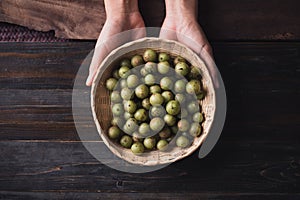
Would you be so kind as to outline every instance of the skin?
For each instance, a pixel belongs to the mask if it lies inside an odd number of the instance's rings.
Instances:
[[[104,0],[105,7],[107,18],[102,30],[98,38],[95,49],[94,56],[93,56],[89,71],[89,75],[86,81],[86,86],[91,86],[94,77],[98,67],[102,61],[109,53],[112,50],[126,42],[131,40],[135,40],[144,37],[146,33],[144,29],[138,29],[141,31],[137,31],[131,32],[135,35],[129,35],[121,41],[120,40],[114,41],[109,41],[109,45],[105,43],[114,35],[131,29],[141,28],[145,27],[144,21],[139,11],[138,6],[138,0],[113,0],[115,1],[108,0]]]
[[[165,0],[166,10],[166,16],[163,23],[160,34],[160,38],[174,40],[178,41],[184,44],[190,48],[200,56],[206,63],[211,74],[215,88],[219,88],[218,74],[215,68],[215,65],[213,59],[213,53],[212,48],[207,39],[204,32],[200,26],[197,19],[198,15],[198,0]]]
[[[112,50],[126,42],[131,40],[135,40],[144,37],[146,34],[144,27],[145,25],[138,8],[138,0],[116,0],[112,1],[108,0],[104,0],[107,18],[107,19],[97,41],[96,47],[89,71],[89,75],[86,82],[86,86],[91,86],[94,77],[98,67],[102,61],[108,54]],[[202,57],[212,57],[212,49],[204,33],[197,20],[198,9],[198,0],[165,0],[166,10],[166,16],[162,25],[160,34],[160,38],[174,40],[178,41],[186,45]],[[135,35],[129,35],[121,41],[117,40],[111,41],[106,45],[105,41],[107,41],[114,35],[130,29],[135,29],[138,28],[143,28],[136,31],[130,32]],[[210,67],[210,71],[213,77],[216,87],[218,87],[217,78],[217,73],[215,72],[213,67]]]
[[[161,38],[176,40],[188,46],[197,53],[202,53],[200,52],[204,50],[208,52],[212,55],[212,49],[204,33],[197,20],[198,10],[197,0],[165,0],[166,10],[166,16],[163,23],[162,28],[160,35]],[[196,46],[194,42],[198,43]]]

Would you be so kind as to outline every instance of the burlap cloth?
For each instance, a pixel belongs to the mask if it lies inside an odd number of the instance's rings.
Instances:
[[[7,23],[0,22],[0,42],[64,42],[68,41],[67,39],[59,38],[55,37],[55,35],[54,31],[43,32],[39,31],[32,30],[25,27]]]

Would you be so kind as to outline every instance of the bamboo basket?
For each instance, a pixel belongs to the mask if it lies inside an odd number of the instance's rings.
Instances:
[[[127,43],[111,52],[104,60],[101,64],[93,81],[91,92],[91,104],[93,116],[97,129],[103,141],[112,152],[115,155],[131,163],[140,165],[151,166],[170,163],[181,159],[191,154],[200,146],[207,136],[211,128],[214,117],[216,106],[215,92],[211,78],[205,63],[191,50],[185,46],[179,43],[174,41],[156,38],[144,38]],[[158,51],[168,52],[171,56],[177,56],[179,55],[184,58],[193,65],[198,67],[201,70],[203,87],[206,92],[206,96],[202,101],[202,111],[205,116],[205,120],[202,124],[202,134],[198,137],[195,138],[190,147],[184,148],[174,147],[168,150],[164,151],[155,150],[143,153],[142,155],[134,155],[129,148],[127,149],[112,141],[108,138],[107,134],[112,117],[109,94],[105,86],[105,82],[111,75],[113,70],[119,67],[120,60],[125,57],[130,57],[136,54],[141,54],[148,48]]]

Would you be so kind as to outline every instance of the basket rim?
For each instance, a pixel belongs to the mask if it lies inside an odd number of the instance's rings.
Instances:
[[[116,48],[109,53],[104,59],[99,66],[97,70],[92,83],[91,92],[91,108],[93,117],[98,133],[107,147],[108,147],[113,154],[126,161],[133,164],[141,164],[147,166],[167,164],[177,161],[192,154],[195,150],[199,148],[209,133],[213,124],[215,118],[216,104],[216,99],[215,88],[213,84],[211,75],[208,69],[206,64],[201,57],[188,47],[186,45],[176,41],[172,40],[165,39],[153,37],[145,37],[140,39],[128,42]],[[198,62],[201,62],[203,66],[204,66],[208,73],[207,77],[208,81],[212,86],[212,90],[210,92],[212,95],[212,107],[213,105],[212,116],[213,114],[212,121],[208,125],[206,134],[202,133],[200,137],[199,141],[195,147],[186,153],[175,158],[171,160],[167,160],[163,162],[149,162],[145,163],[137,162],[133,162],[136,160],[129,159],[118,152],[118,151],[114,150],[114,147],[112,146],[104,135],[104,131],[100,124],[96,111],[96,102],[95,100],[97,88],[103,74],[110,65],[112,63],[107,63],[113,55],[114,55],[118,52],[131,46],[138,43],[153,42],[153,41],[166,43],[173,44],[185,49],[188,53],[192,55],[196,58]],[[154,48],[152,47],[145,47],[148,48]],[[139,49],[144,49],[143,47]],[[137,155],[132,154],[135,156]]]

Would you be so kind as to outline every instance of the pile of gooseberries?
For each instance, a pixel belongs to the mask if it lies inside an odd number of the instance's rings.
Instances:
[[[125,148],[130,148],[133,153],[139,155],[145,151],[158,150],[166,150],[171,143],[181,148],[186,148],[191,145],[195,137],[199,137],[202,132],[202,124],[204,120],[204,115],[201,111],[201,103],[205,96],[205,92],[203,89],[201,71],[196,66],[192,66],[187,60],[180,56],[172,56],[165,52],[159,52],[152,49],[146,49],[142,55],[137,54],[129,58],[124,58],[119,61],[111,77],[106,80],[106,87],[110,93],[111,108],[113,116],[110,127],[107,134],[109,138],[120,145]]]

